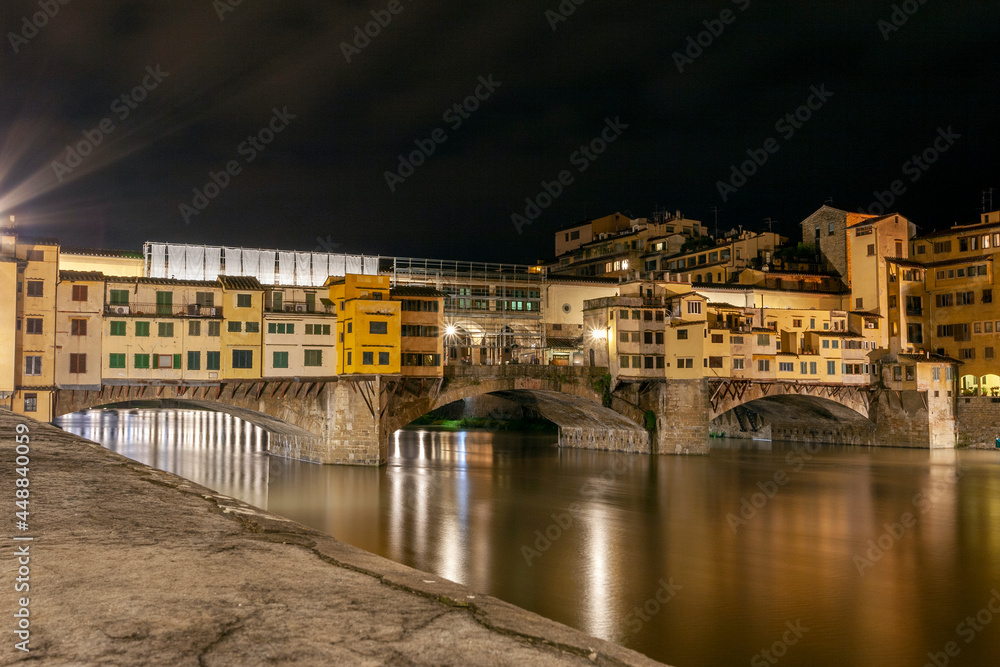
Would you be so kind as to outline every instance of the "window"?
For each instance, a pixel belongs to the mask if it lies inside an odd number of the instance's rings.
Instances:
[[[308,367],[315,367],[322,366],[322,350],[316,350],[306,349],[304,352],[304,365]]]
[[[655,357],[655,367],[658,369],[662,369],[666,366],[664,366],[665,362],[664,357],[660,356],[656,356],[658,357]]]
[[[898,308],[897,307],[897,299],[896,295],[890,295],[888,298],[888,307],[892,309]]]
[[[956,294],[956,301],[958,305],[970,305],[974,304],[974,292],[968,291],[970,292],[961,292]]]
[[[708,359],[708,367],[710,368],[719,369],[724,367],[724,362],[723,357],[719,356],[710,356]]]
[[[137,369],[150,369],[150,354],[134,354],[134,362],[133,366]]]
[[[24,393],[24,412],[37,412],[37,393]]]
[[[802,326],[802,320],[800,319],[793,319],[792,324],[793,328],[801,328]]]
[[[916,254],[920,255],[925,254],[926,254],[926,246],[924,245],[918,245],[916,248]]]
[[[655,344],[660,345],[664,344],[664,332],[660,331],[656,331],[658,332],[655,332]]]
[[[174,366],[174,362],[173,355],[167,354],[160,354],[154,355],[156,362],[156,369],[172,369]]]
[[[628,315],[629,311],[627,310],[620,310],[619,319],[623,320],[628,319]]]
[[[949,307],[954,305],[954,295],[950,293],[946,294],[941,294],[935,295],[935,301],[937,307]]]
[[[148,337],[150,334],[150,323],[147,321],[136,321],[135,324],[135,335],[138,337]]]
[[[219,337],[221,330],[221,323],[218,321],[209,321],[208,324],[208,328],[207,335],[211,337]]]
[[[37,281],[27,280],[26,296],[31,297],[42,297],[44,285],[43,281]]]
[[[766,359],[759,359],[758,362],[758,371],[763,372],[770,372],[770,361]]]
[[[109,292],[110,305],[128,305],[129,301],[129,290],[121,290],[111,289]]]
[[[863,309],[863,299],[862,297],[858,297],[857,299],[856,297],[856,309],[860,310]]]
[[[932,367],[932,378],[935,382],[940,380],[940,368],[939,366],[936,366]]]
[[[637,368],[635,369],[641,368],[641,357],[637,355],[633,355],[632,358],[632,364],[633,368]]]
[[[983,289],[982,294],[981,302],[985,304],[986,303],[992,303],[992,289]]]
[[[683,358],[677,360],[677,367],[680,368],[689,368],[687,369],[693,368],[693,358]]]
[[[711,338],[711,342],[714,343],[718,344],[724,342],[724,335],[722,334],[712,334]]]
[[[876,254],[875,249],[875,244],[868,244],[867,249],[867,256],[873,256]]]
[[[994,359],[994,348],[991,346],[989,346],[984,348],[984,359]]]
[[[237,349],[232,351],[232,367],[235,369],[248,369],[253,367],[253,350],[241,350]]]
[[[980,322],[974,322],[973,325],[973,333],[978,334],[982,333],[982,323]]]
[[[653,331],[644,331],[643,334],[643,343],[648,345],[653,343]]]
[[[32,356],[25,356],[25,368],[24,375],[35,376],[41,375],[41,363],[42,357],[40,356],[30,355]]]
[[[200,351],[189,351],[187,354],[187,370],[200,370],[201,364],[201,355]]]
[[[267,331],[269,334],[273,334],[277,332],[277,324],[272,322],[268,324],[268,328]],[[284,333],[284,324],[282,324],[282,333]]]
[[[743,336],[731,335],[731,345],[744,345],[744,340]]]
[[[26,318],[25,331],[28,334],[43,334],[43,318]]]
[[[766,347],[770,345],[771,339],[769,334],[757,334],[757,345]]]
[[[86,354],[70,353],[70,368],[69,372],[75,374],[82,373],[86,373]]]
[[[73,285],[71,292],[71,300],[75,302],[87,301],[88,297],[88,285]]]
[[[824,349],[828,349],[830,341],[826,339],[823,339],[821,343],[821,347]]]
[[[124,369],[126,366],[126,355],[123,353],[110,353],[109,356],[109,368],[116,369]]]
[[[370,321],[369,324],[369,334],[387,334],[387,322],[381,321]]]
[[[272,355],[272,364],[273,368],[288,368],[288,351],[275,351]]]
[[[945,381],[953,381],[955,378],[954,367],[948,365],[945,369]]]
[[[252,298],[250,294],[237,294],[237,301],[236,306],[242,308],[248,308],[252,306]]]
[[[893,381],[902,381],[902,368],[899,366],[893,366]]]
[[[641,336],[640,332],[632,332],[631,335],[631,342],[638,343],[640,342],[640,338]]]
[[[374,361],[374,352],[362,352],[362,365],[373,365]]]
[[[620,368],[629,368],[629,361],[630,357],[626,355],[621,355],[619,359],[619,364]]]
[[[654,369],[654,358],[650,356],[643,357],[643,369]]]
[[[227,332],[242,332],[242,322],[235,321],[231,321],[227,323]]]
[[[620,332],[619,335],[619,341],[623,343],[625,343],[629,342],[629,333],[627,332]]]
[[[686,329],[678,329],[677,332],[677,340],[687,340],[688,338],[688,330]]]
[[[221,353],[218,351],[208,351],[206,354],[206,370],[220,370],[221,362]]]
[[[779,362],[779,372],[793,372],[794,368],[793,362]]]
[[[732,360],[732,368],[735,370],[744,370],[745,366],[744,367],[745,359],[742,357],[734,357]]]
[[[87,336],[87,319],[70,319],[71,329],[71,335],[78,336]]]
[[[702,303],[699,301],[689,301],[687,304],[687,314],[702,314]]]
[[[983,323],[984,325],[984,333],[993,333],[993,321],[987,321]]]
[[[347,324],[347,333],[352,333],[352,321],[348,321]]]
[[[835,234],[834,223],[835,222],[829,222],[828,225],[828,236],[831,236]]]
[[[188,336],[200,336],[201,328],[201,321],[190,321],[189,323],[189,327]]]
[[[245,322],[245,332],[250,333],[260,333],[260,326],[259,322]]]
[[[172,292],[164,291],[156,291],[156,311],[158,315],[169,315],[173,314],[172,299]]]
[[[379,352],[379,365],[390,365],[390,352]]]
[[[959,358],[963,360],[970,360],[975,359],[975,348],[959,348]]]
[[[347,367],[352,365],[352,352],[348,350],[347,354],[347,358],[346,363]]]
[[[214,307],[214,293],[208,292],[196,292],[196,305],[200,307]]]
[[[908,339],[911,343],[918,344],[923,343],[922,324],[916,323],[907,324],[907,335]]]
[[[800,374],[805,375],[807,374],[807,362],[800,362]]]
[[[27,251],[27,261],[44,261],[45,254],[44,250],[39,250],[33,249]]]
[[[809,363],[809,372],[812,376],[817,374],[817,362],[812,361],[810,362]]]
[[[827,366],[826,375],[836,375],[836,362],[828,360],[827,362]]]
[[[169,323],[160,322],[158,325],[158,337],[174,337],[174,323]]]

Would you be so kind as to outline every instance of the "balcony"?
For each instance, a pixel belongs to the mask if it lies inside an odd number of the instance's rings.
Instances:
[[[125,315],[155,317],[183,317],[222,318],[222,306],[210,306],[195,304],[172,304],[134,303],[124,304],[106,304],[104,308],[105,315]]]
[[[905,311],[907,316],[923,316],[923,311],[922,307],[907,307]]]

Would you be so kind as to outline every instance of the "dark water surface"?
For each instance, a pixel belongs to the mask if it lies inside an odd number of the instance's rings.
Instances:
[[[633,456],[556,448],[554,436],[479,432],[399,431],[390,445],[390,464],[382,470],[325,466],[272,458],[265,454],[266,436],[258,429],[226,415],[204,411],[96,410],[59,418],[62,427],[123,454],[311,526],[364,549],[461,583],[674,665],[914,665],[988,665],[1000,663],[1000,452],[898,450],[718,440],[708,458]]]

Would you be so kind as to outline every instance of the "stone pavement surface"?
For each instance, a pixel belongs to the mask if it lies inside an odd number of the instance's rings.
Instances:
[[[278,516],[130,460],[53,427],[0,410],[0,505],[3,515],[0,537],[0,664],[29,663],[44,665],[255,665],[272,664],[343,665],[657,665],[648,658],[436,576],[405,567]],[[29,427],[29,530],[22,532],[15,528],[15,425]],[[29,597],[30,653],[16,650],[15,617],[21,596]],[[30,544],[30,593],[13,592],[18,570],[16,550]],[[14,535],[34,537],[32,542],[14,542]]]

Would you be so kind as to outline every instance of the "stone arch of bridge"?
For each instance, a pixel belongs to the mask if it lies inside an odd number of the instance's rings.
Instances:
[[[710,384],[710,419],[715,419],[738,407],[762,400],[769,399],[780,401],[782,397],[801,397],[805,401],[788,401],[789,405],[797,404],[814,406],[823,410],[824,404],[836,404],[867,420],[870,416],[871,394],[866,387],[835,384],[808,384],[792,382],[768,382],[732,380]]]

